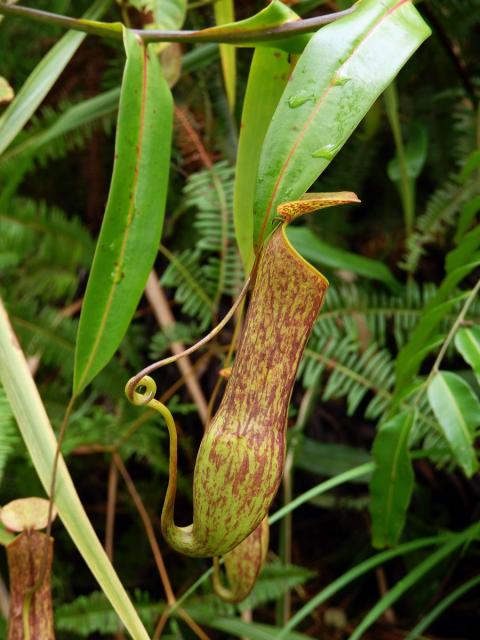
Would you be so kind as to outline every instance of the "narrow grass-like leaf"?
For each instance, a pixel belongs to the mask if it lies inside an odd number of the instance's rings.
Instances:
[[[256,192],[254,242],[260,246],[270,231],[270,223],[280,203],[295,200],[307,190],[335,156],[376,99],[431,31],[411,3],[403,0],[363,0],[353,13],[323,28],[313,36],[300,58],[280,102],[266,136],[260,162]]]
[[[369,612],[355,630],[349,637],[348,640],[359,640],[363,637],[365,632],[380,616],[384,611],[398,600],[407,590],[411,588],[418,582],[433,568],[451,554],[460,546],[465,542],[465,532],[462,532],[446,543],[420,563],[382,597],[377,603]]]
[[[455,337],[455,346],[464,359],[473,369],[479,381],[480,381],[480,326],[471,326],[473,327],[463,328],[459,330]]]
[[[200,622],[214,629],[227,633],[228,635],[242,638],[247,637],[253,640],[277,640],[279,631],[278,627],[254,622],[246,622],[238,618],[215,616],[197,616],[194,617]],[[310,640],[312,637],[296,632],[290,632],[283,636],[286,640]]]
[[[307,602],[299,611],[295,613],[278,635],[278,640],[284,639],[287,633],[297,626],[311,613],[324,602],[334,595],[339,591],[347,586],[354,580],[391,559],[413,552],[426,547],[438,545],[453,539],[455,543],[460,536],[454,536],[446,535],[426,538],[422,538],[405,543],[393,549],[381,552],[357,564],[331,583]],[[466,534],[461,540],[460,545],[466,538]]]
[[[125,31],[125,44],[127,56],[119,108],[114,169],[107,206],[82,309],[77,341],[73,390],[77,395],[109,361],[123,338],[139,300],[156,255],[162,231],[168,178],[172,121],[172,102],[170,90],[163,76],[155,53],[145,48],[132,32]]]
[[[229,107],[232,112],[235,104],[236,90],[236,55],[235,46],[222,44],[220,47],[220,54],[225,88]],[[233,0],[217,0],[214,4],[215,19],[217,25],[221,25],[234,22],[234,7]]]
[[[17,144],[11,146],[0,158],[0,168],[5,163],[13,160],[17,161],[26,154],[34,154],[60,138],[76,130],[90,125],[117,112],[120,93],[120,87],[116,87],[110,90],[74,105],[63,113],[46,129],[33,132]],[[212,44],[200,45],[182,57],[182,73],[188,73],[212,62],[218,55],[217,45]]]
[[[50,126],[30,135],[17,144],[12,146],[0,158],[0,166],[4,163],[17,158],[25,154],[34,154],[55,140],[87,125],[91,125],[97,121],[116,112],[120,93],[117,87],[73,106],[59,116],[57,120]]]
[[[473,443],[475,429],[480,425],[480,401],[466,381],[455,373],[441,371],[436,374],[428,388],[428,399],[440,426],[452,450],[453,455],[468,477],[472,476],[479,467]]]
[[[428,354],[430,350],[425,348],[428,343],[433,349],[435,342],[432,338],[437,331],[445,316],[457,302],[469,295],[468,291],[455,296],[453,294],[458,284],[480,264],[480,259],[475,261],[475,255],[469,254],[465,262],[451,271],[447,271],[447,275],[433,297],[429,299],[423,309],[419,322],[411,334],[409,341],[399,352],[396,362],[396,387],[395,394],[397,398],[409,384],[419,369],[422,361]],[[448,265],[448,257],[454,252],[450,252],[447,256]],[[421,351],[423,357],[418,357]],[[470,263],[469,258],[474,260]]]
[[[255,183],[263,140],[280,97],[284,90],[291,71],[291,64],[287,53],[277,49],[259,47],[254,50],[243,106],[237,156],[234,199],[234,218],[236,239],[246,272],[251,267],[253,256],[253,210]]]
[[[372,451],[375,464],[375,469],[370,483],[371,501],[370,507],[372,519],[372,532],[373,546],[379,548],[396,545],[400,536],[405,522],[406,511],[410,502],[414,481],[414,475],[408,451],[408,437],[414,422],[414,413],[410,411],[403,411],[382,424],[375,439]]]
[[[428,613],[421,620],[411,631],[405,639],[406,640],[416,640],[441,614],[463,595],[480,584],[480,576],[476,576],[469,580],[450,593],[444,598]]]
[[[382,282],[388,286],[395,293],[402,291],[402,285],[393,275],[389,268],[380,261],[370,259],[331,245],[323,241],[311,230],[305,227],[288,227],[288,238],[305,259],[319,266],[325,266],[335,269],[348,270],[364,277]]]
[[[34,466],[46,492],[50,491],[51,477],[57,445],[54,433],[23,354],[19,346],[10,324],[8,317],[0,300],[0,378],[11,406]],[[90,523],[79,498],[62,456],[59,457],[55,490],[55,504],[59,515],[74,543],[125,626],[135,640],[148,640],[148,636]]]
[[[71,31],[63,36],[44,57],[32,72],[14,100],[2,115],[0,119],[0,155],[5,150],[39,106],[78,48],[87,34]],[[95,19],[100,17],[107,9],[111,3],[111,0],[96,0],[90,9],[84,15],[84,19]]]

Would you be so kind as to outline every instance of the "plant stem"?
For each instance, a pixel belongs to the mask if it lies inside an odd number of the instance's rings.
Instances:
[[[354,7],[343,11],[307,19],[288,22],[278,26],[261,29],[249,29],[227,32],[215,31],[210,29],[185,31],[153,30],[145,30],[133,29],[134,34],[145,43],[162,42],[212,42],[232,44],[249,44],[255,42],[264,42],[283,39],[287,37],[316,31],[321,26],[327,24],[353,12]],[[122,23],[110,23],[78,19],[62,15],[36,9],[0,3],[0,15],[6,15],[30,18],[36,21],[59,26],[106,38],[122,39]]]
[[[120,456],[114,452],[113,459],[115,464],[127,487],[129,493],[142,520],[147,536],[164,589],[167,601],[170,606],[174,605],[176,600],[166,568],[161,551],[156,538],[152,522],[141,498],[130,475],[127,470]],[[195,622],[188,613],[181,609],[178,614],[192,630],[201,640],[209,640],[208,636],[203,631]]]
[[[109,475],[108,482],[108,493],[106,513],[105,539],[104,548],[111,562],[113,559],[113,543],[115,519],[115,511],[117,499],[118,477],[118,469],[112,456],[110,459]]]
[[[413,231],[414,215],[414,196],[413,183],[408,174],[408,170],[404,145],[402,137],[398,107],[398,99],[395,82],[392,82],[385,91],[384,96],[386,109],[395,143],[397,157],[400,176],[400,192],[404,214],[406,235],[407,238]]]
[[[159,279],[154,270],[149,275],[145,289],[145,293],[159,326],[165,331],[169,327],[175,324],[175,319],[170,309],[167,298],[159,282]],[[177,361],[177,365],[193,400],[195,403],[201,422],[205,425],[207,419],[208,407],[205,397],[199,384],[190,360],[186,357]],[[181,341],[176,340],[170,343],[170,349],[174,355],[184,352],[185,348]]]
[[[415,407],[417,405],[421,397],[423,390],[428,388],[433,378],[439,370],[441,364],[448,348],[456,333],[462,324],[469,309],[480,289],[480,278],[466,299],[464,304],[461,310],[444,341],[441,348],[428,376],[422,385],[416,397],[414,405]]]

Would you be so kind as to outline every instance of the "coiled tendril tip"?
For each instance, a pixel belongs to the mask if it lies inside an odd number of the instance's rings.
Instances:
[[[125,387],[125,393],[128,400],[133,404],[139,406],[147,405],[155,397],[157,389],[155,381],[149,376],[143,376],[139,381],[135,375],[127,383]]]

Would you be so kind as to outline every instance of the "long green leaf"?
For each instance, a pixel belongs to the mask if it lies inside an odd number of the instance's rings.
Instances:
[[[325,266],[335,269],[345,269],[364,277],[382,282],[390,288],[395,294],[402,290],[402,285],[393,275],[389,268],[379,261],[370,259],[333,246],[323,241],[311,230],[305,227],[292,227],[287,228],[287,235],[294,246],[301,254],[308,261],[320,266]]]
[[[224,44],[220,46],[220,54],[224,81],[228,104],[231,111],[233,111],[235,105],[236,89],[236,51],[234,46]],[[215,19],[217,25],[221,25],[233,22],[235,21],[233,0],[217,0],[214,4]]]
[[[425,547],[441,544],[446,541],[453,538],[450,534],[436,537],[423,538],[405,543],[393,549],[381,552],[357,564],[331,583],[307,602],[299,611],[295,613],[278,635],[278,640],[284,639],[287,633],[296,627],[306,617],[324,602],[334,595],[339,591],[347,586],[354,580],[363,575],[372,569],[383,564],[389,560],[399,556],[407,554]],[[460,536],[455,536],[455,539]]]
[[[408,438],[414,422],[414,411],[403,411],[382,424],[375,439],[372,451],[375,464],[375,468],[370,484],[371,500],[370,507],[372,519],[372,532],[373,546],[379,548],[396,545],[404,526],[407,509],[410,501],[414,483],[414,475],[408,451]]]
[[[453,455],[468,477],[472,476],[479,467],[473,443],[475,429],[480,425],[480,401],[474,393],[468,383],[455,373],[441,371],[436,374],[428,388],[428,398],[431,406],[446,438],[450,445]]]
[[[253,210],[255,183],[262,144],[273,114],[290,75],[291,67],[288,54],[278,49],[259,47],[255,49],[251,64],[243,106],[237,156],[234,199],[234,218],[236,239],[246,272],[252,266],[253,254]]]
[[[255,212],[255,243],[260,245],[269,233],[272,220],[280,203],[298,198],[307,190],[335,156],[376,99],[431,31],[411,3],[403,0],[362,0],[353,13],[323,28],[312,37],[299,60],[276,111],[266,137],[261,158],[257,182]]]
[[[74,393],[78,394],[109,361],[123,337],[143,291],[146,280],[154,262],[162,231],[168,179],[172,122],[172,101],[170,91],[163,77],[156,55],[148,52],[131,32],[125,31],[125,44],[127,56],[119,108],[114,169],[106,211],[98,242],[80,319],[75,360]]]
[[[54,433],[23,354],[19,346],[5,310],[0,299],[0,380],[3,385],[34,466],[46,492],[50,491],[51,477],[57,444]],[[55,493],[55,503],[60,517],[74,543],[129,632],[135,640],[148,640],[148,636],[92,527],[79,498],[62,456],[59,457]]]
[[[478,575],[464,583],[445,597],[428,613],[421,620],[411,631],[405,639],[406,640],[416,640],[442,613],[464,594],[475,587],[480,584],[480,577]]]
[[[365,632],[385,610],[397,601],[404,593],[418,582],[432,569],[443,560],[454,552],[465,540],[465,532],[463,532],[447,542],[439,549],[430,555],[410,572],[382,597],[374,607],[369,612],[355,630],[349,637],[348,640],[359,640],[363,637]]]
[[[225,632],[229,636],[233,636],[242,638],[247,637],[253,640],[275,640],[278,638],[279,628],[274,626],[253,622],[246,622],[238,618],[215,616],[210,615],[206,616],[202,616],[194,615],[196,620],[214,629]],[[290,632],[284,636],[286,640],[311,640],[310,636],[295,632]]]
[[[476,261],[474,255],[472,263],[468,260],[447,274],[434,296],[430,298],[422,310],[421,318],[411,335],[409,341],[399,352],[396,362],[396,383],[395,396],[399,397],[403,390],[408,386],[420,367],[422,361],[428,355],[429,350],[424,348],[426,344],[430,344],[433,348],[435,344],[431,339],[445,317],[445,313],[459,301],[469,295],[468,291],[456,296],[452,295],[458,284],[480,264],[480,258]],[[422,358],[418,357],[422,351]],[[447,255],[447,261],[449,256],[452,252]]]
[[[11,146],[0,158],[0,167],[7,162],[21,158],[26,154],[34,154],[54,141],[80,128],[91,125],[104,117],[112,115],[117,111],[120,94],[120,87],[115,88],[83,101],[72,106],[58,117],[51,126],[46,129],[32,133],[17,144]],[[212,63],[218,55],[218,47],[214,44],[198,45],[197,47],[182,57],[182,73],[187,73]]]
[[[116,112],[120,93],[117,87],[73,106],[59,116],[57,120],[49,127],[41,131],[37,131],[10,148],[0,158],[0,165],[24,154],[34,154],[55,140],[69,133],[99,120]]]
[[[473,369],[479,381],[480,381],[480,326],[474,326],[473,327],[463,328],[459,330],[455,337],[455,346],[464,359]]]
[[[58,42],[44,57],[30,75],[14,100],[5,111],[0,119],[0,153],[1,155],[37,109],[76,51],[85,38],[86,34],[72,31],[62,37]],[[84,19],[95,19],[100,17],[111,4],[111,0],[97,0],[84,15]]]

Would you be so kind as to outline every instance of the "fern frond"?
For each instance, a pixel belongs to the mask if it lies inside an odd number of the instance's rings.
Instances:
[[[1,484],[4,472],[9,458],[18,448],[21,443],[21,437],[4,390],[0,385],[0,484]]]
[[[279,562],[267,563],[263,568],[251,593],[238,607],[240,611],[254,608],[265,603],[277,600],[289,590],[304,583],[315,576],[315,572],[299,566],[293,565],[284,565]]]
[[[208,282],[201,267],[199,251],[188,249],[176,256],[161,245],[160,252],[171,262],[161,277],[161,285],[169,287],[175,287],[175,301],[181,305],[182,312],[191,317],[198,319],[202,326],[207,326],[211,318],[213,303],[213,296],[212,283]]]
[[[198,249],[215,255],[209,257],[204,268],[205,275],[216,286],[216,297],[222,294],[235,295],[243,279],[242,269],[236,245],[233,217],[234,169],[227,162],[223,161],[216,164],[210,169],[202,170],[190,176],[184,189],[185,205],[196,210],[194,225],[199,234]]]
[[[192,343],[199,336],[200,332],[199,327],[193,324],[186,324],[181,322],[177,322],[156,333],[151,339],[149,347],[149,355],[152,360],[161,358],[165,353],[173,342],[179,341],[185,343]]]
[[[73,372],[74,355],[77,323],[74,319],[66,317],[53,307],[49,306],[40,306],[31,301],[18,303],[10,302],[8,306],[9,314],[15,331],[25,353],[29,356],[40,355],[43,366],[57,368],[68,387],[65,390],[68,395]],[[100,392],[123,397],[122,391],[127,373],[117,359],[112,359],[108,366],[99,374],[92,383],[93,388]],[[48,392],[44,397],[47,402],[49,398]],[[59,383],[57,390],[62,387]]]
[[[2,229],[0,236],[0,255],[4,252],[16,252],[22,261],[33,257],[44,262],[49,265],[63,266],[75,269],[79,266],[88,266],[91,262],[93,255],[94,245],[90,236],[81,223],[76,218],[68,219],[61,210],[23,198],[17,198],[10,204],[9,211],[0,211],[0,221]]]
[[[417,219],[415,230],[408,238],[406,244],[406,255],[400,266],[411,274],[415,272],[422,257],[425,253],[427,245],[433,244],[443,237],[454,222],[463,205],[476,194],[474,178],[462,183],[457,176],[452,175],[447,182],[434,192],[428,203],[424,214]]]
[[[310,361],[304,372],[304,382],[308,385],[308,380],[328,372],[328,380],[323,393],[322,400],[345,397],[347,401],[347,414],[352,416],[368,392],[373,392],[374,396],[369,402],[364,412],[366,417],[372,419],[378,418],[387,408],[392,395],[395,380],[393,360],[389,352],[373,343],[363,352],[359,349],[359,344],[351,341],[348,337],[338,341],[324,336],[313,340],[305,352],[305,361]]]
[[[0,160],[0,170],[3,170],[13,163],[18,163],[19,159],[25,156],[31,157],[42,166],[51,160],[64,158],[71,151],[84,148],[93,135],[99,128],[109,135],[113,127],[118,106],[119,89],[117,88],[76,104],[69,102],[62,102],[53,109],[47,106],[43,108],[39,116],[34,116],[27,131],[23,132],[18,136],[16,144],[7,150]]]
[[[435,293],[436,287],[429,282],[420,288],[416,283],[410,283],[400,295],[394,296],[384,292],[367,288],[359,284],[351,284],[331,288],[326,296],[325,303],[313,329],[313,336],[328,336],[337,340],[347,336],[352,342],[361,342],[365,347],[372,341],[383,347],[389,345],[390,338],[393,334],[398,350],[405,344],[421,316],[423,308]],[[461,301],[458,306],[445,316],[442,323],[442,328],[447,330],[455,320]],[[473,305],[468,316],[472,319],[480,318],[480,302]]]

